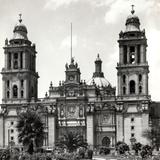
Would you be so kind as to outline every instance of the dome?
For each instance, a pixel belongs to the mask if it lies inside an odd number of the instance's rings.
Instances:
[[[27,30],[26,26],[23,24],[22,25],[22,20],[20,16],[19,23],[16,25],[15,26],[13,32],[14,33],[13,38],[14,39],[23,39],[28,40],[27,33],[28,33]]]
[[[138,16],[137,16],[133,13],[135,12],[132,8],[131,15],[128,16],[126,22],[126,32],[136,31],[140,31],[139,25],[140,27],[140,22]]]
[[[94,77],[86,83],[89,85],[94,85],[95,83],[96,86],[103,87],[111,86],[111,85],[108,80],[103,77]]]

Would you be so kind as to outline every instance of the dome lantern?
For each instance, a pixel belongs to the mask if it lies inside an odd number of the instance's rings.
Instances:
[[[22,14],[19,14],[19,23],[15,25],[17,26],[14,27],[13,34],[14,32],[13,37],[13,39],[21,39],[28,40],[27,33],[28,33],[27,30],[26,26],[23,24],[22,23],[22,17],[21,19]]]
[[[140,22],[138,16],[135,15],[134,12],[135,14],[134,5],[132,5],[131,15],[128,16],[126,22],[126,31],[125,32],[140,31]]]

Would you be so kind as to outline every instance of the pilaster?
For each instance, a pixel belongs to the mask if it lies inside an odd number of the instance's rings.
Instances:
[[[94,132],[95,134],[94,130],[95,126],[94,125],[94,104],[89,104],[87,108],[87,121],[86,119],[87,127],[87,142],[89,146],[94,147],[94,141],[95,137]]]

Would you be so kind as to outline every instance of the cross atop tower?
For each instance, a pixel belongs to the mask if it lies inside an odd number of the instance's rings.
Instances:
[[[135,13],[134,6],[135,5],[131,5],[132,8],[131,13],[134,14]]]
[[[21,24],[22,21],[22,17],[21,19],[22,15],[20,12],[19,17],[19,21]]]
[[[72,54],[72,21],[71,23],[71,64],[73,59]]]

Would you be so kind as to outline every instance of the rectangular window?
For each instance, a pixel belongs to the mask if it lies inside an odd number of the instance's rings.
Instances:
[[[14,125],[14,123],[15,122],[11,121],[11,125]]]
[[[134,122],[134,118],[132,116],[131,121],[132,122]]]
[[[11,129],[11,133],[14,133],[14,131],[15,130]]]
[[[14,139],[13,135],[12,137],[11,135],[11,141],[15,140]]]
[[[131,130],[134,130],[136,128],[133,126],[131,126]]]
[[[131,138],[132,138],[136,135],[134,133],[131,133]]]

